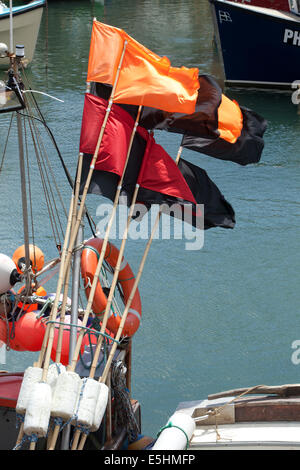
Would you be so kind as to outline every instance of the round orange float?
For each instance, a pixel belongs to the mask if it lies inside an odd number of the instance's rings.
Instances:
[[[44,255],[41,249],[35,245],[29,244],[29,255],[32,271],[35,273],[39,271],[43,268],[44,264]],[[16,249],[12,257],[15,264],[19,273],[22,273],[21,266],[22,268],[22,264],[25,264],[25,244]]]
[[[20,344],[18,337],[17,339],[13,333],[13,323],[8,321],[8,325],[3,319],[0,319],[0,341],[2,341],[6,344],[12,349],[18,351],[23,351],[27,350]],[[15,337],[11,338],[11,335]]]

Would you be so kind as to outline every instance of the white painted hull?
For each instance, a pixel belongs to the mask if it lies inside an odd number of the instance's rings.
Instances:
[[[43,5],[37,8],[17,14],[13,14],[13,47],[19,44],[24,45],[25,49],[25,55],[24,64],[27,65],[32,61],[34,55],[41,21],[43,10]],[[0,17],[0,42],[5,43],[9,48],[10,42],[10,36],[9,32],[10,28],[10,24],[9,17],[2,18]],[[0,66],[7,66],[9,63],[9,59],[0,59]]]

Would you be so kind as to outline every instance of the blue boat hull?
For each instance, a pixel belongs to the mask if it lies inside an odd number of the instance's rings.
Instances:
[[[300,17],[287,13],[219,0],[211,0],[217,40],[221,52],[224,69],[225,82],[230,85],[242,85],[246,86],[256,85],[268,87],[280,87],[285,88],[290,87],[293,82],[300,79]]]

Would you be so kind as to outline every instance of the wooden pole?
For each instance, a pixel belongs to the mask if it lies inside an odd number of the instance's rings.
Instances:
[[[122,317],[122,319],[119,326],[115,340],[112,347],[105,367],[102,375],[99,379],[100,382],[105,383],[107,378],[111,363],[117,347],[117,342],[120,338],[124,327],[127,316],[129,310],[140,280],[144,267],[155,233],[157,229],[162,213],[161,209],[157,215],[157,216],[149,239],[146,246],[139,268],[135,281],[126,305]],[[182,151],[182,146],[180,146],[177,155],[175,162],[178,166]]]
[[[59,278],[57,288],[55,300],[52,311],[53,311],[53,318],[57,313],[58,299],[61,293],[63,282],[65,278],[68,267],[70,263],[73,250],[85,206],[85,203],[91,179],[94,169],[94,167],[102,140],[113,102],[113,96],[119,76],[127,44],[126,40],[124,44],[115,79],[111,96],[100,131],[94,154],[92,160],[87,178],[85,184],[81,201],[72,232],[70,234],[68,249],[66,249],[66,259],[62,260]],[[52,348],[54,332],[52,327],[51,328],[49,332],[49,342]],[[50,357],[49,346],[46,352],[46,356],[45,360],[46,364],[50,361]],[[45,379],[47,372],[47,367],[43,373],[43,379]],[[71,370],[75,369],[75,367],[71,365]],[[83,334],[79,336],[82,338]],[[82,334],[83,330],[81,330]]]
[[[55,362],[60,362],[61,356],[63,335],[64,327],[65,315],[69,285],[70,276],[71,270],[71,262],[67,268],[64,290],[62,305],[60,313],[60,323],[57,344],[57,346]],[[75,202],[73,206],[71,233],[74,226],[76,218],[77,206],[77,202],[79,199],[80,183],[82,171],[83,155],[81,152],[79,155],[78,161],[77,174],[75,186]]]
[[[74,227],[70,236],[69,246],[66,257],[66,267],[69,264],[82,217],[85,206],[86,199],[95,164],[101,144],[104,133],[108,120],[113,102],[113,98],[123,61],[127,45],[127,41],[124,41],[122,53],[119,62],[109,102],[101,128],[93,157],[91,162],[89,171],[84,188],[78,213],[76,218]],[[114,205],[110,220],[106,232],[106,245],[115,214],[121,189],[121,186],[125,172],[129,156],[128,156],[118,188],[115,197]],[[88,302],[88,306],[85,311],[82,323],[82,327],[86,326],[90,312],[97,281],[103,261],[105,252],[103,249],[102,257],[100,255],[98,266],[100,265],[98,276],[93,278],[95,282],[92,287],[93,293],[92,300]],[[68,367],[68,371],[75,371],[77,360],[85,331],[83,327],[79,333],[72,361]],[[58,433],[55,428],[52,441],[49,450],[53,450],[55,446]],[[64,268],[63,273],[65,277],[66,272],[66,268]],[[90,292],[89,301],[92,294]],[[100,264],[101,257],[102,258],[101,265]],[[59,296],[61,289],[61,285],[60,287]]]
[[[100,334],[94,354],[92,365],[91,365],[89,377],[94,378],[95,373],[100,353],[103,340],[103,334],[106,328],[112,302],[115,289],[117,283],[124,252],[128,234],[129,228],[135,205],[139,188],[139,185],[137,184],[133,195],[129,213],[126,226],[124,231],[116,265],[112,282],[102,323]]]
[[[72,196],[70,205],[67,225],[62,253],[60,267],[58,285],[62,284],[63,280],[62,276],[64,268],[65,255],[71,227],[73,213],[74,201],[74,195],[72,192]],[[35,363],[36,367],[42,367],[42,365],[48,342],[51,323],[48,323],[46,329],[38,361]],[[49,319],[51,321],[55,321],[57,312],[58,302],[59,301],[58,296],[56,296],[52,308]]]
[[[117,347],[117,343],[121,337],[122,333],[130,307],[138,286],[144,267],[152,242],[160,220],[162,212],[160,210],[157,216],[149,239],[146,246],[139,268],[135,281],[126,305],[124,310],[120,324],[112,347],[106,364],[102,375],[99,379],[99,382],[105,383],[110,372],[111,363],[113,359]],[[87,436],[86,434],[83,434],[78,446],[78,450],[83,450],[84,446]],[[183,147],[180,145],[175,162],[178,165],[181,155]],[[80,432],[78,429],[75,433],[76,437],[76,444],[79,439]],[[94,359],[93,363],[95,360],[96,352],[95,351]],[[96,366],[92,364],[91,368]],[[133,202],[131,207],[135,207],[134,206]],[[101,332],[103,328],[103,323],[102,325]],[[102,342],[100,336],[99,340]],[[99,343],[98,341],[96,351]],[[104,330],[106,326],[105,324]]]
[[[72,251],[74,246],[85,206],[85,203],[93,172],[94,168],[106,126],[110,113],[113,102],[113,98],[114,94],[117,84],[127,45],[127,41],[124,41],[123,49],[118,66],[114,83],[109,102],[102,125],[100,131],[94,154],[91,162],[89,172],[85,184],[77,217],[74,229],[70,237],[70,241],[68,250],[67,254],[66,267],[69,262],[72,255]],[[64,273],[65,276],[65,270]]]
[[[85,327],[91,311],[98,280],[103,263],[107,246],[109,235],[115,216],[118,204],[124,178],[130,154],[135,133],[137,128],[142,106],[139,106],[138,112],[133,130],[132,131],[124,167],[118,186],[114,200],[112,211],[110,217],[105,233],[102,246],[92,284],[87,304],[82,321],[82,326]],[[72,361],[69,368],[70,371],[74,371],[76,366],[79,353],[83,337],[85,332],[83,327],[79,334]],[[101,336],[100,334],[97,344],[98,345],[101,341],[100,348],[102,343]],[[105,331],[106,323],[101,329],[102,334]],[[117,275],[114,278],[114,285],[116,285]],[[138,188],[136,188],[134,197],[136,198]],[[111,304],[113,295],[110,295],[110,306]],[[118,260],[121,259],[120,254]],[[120,260],[119,266],[120,268],[121,261]],[[110,311],[106,309],[107,312]],[[108,319],[108,312],[107,317]]]
[[[137,183],[133,195],[126,226],[123,234],[122,241],[117,261],[106,307],[99,336],[90,371],[89,377],[93,378],[96,370],[97,364],[101,349],[103,338],[103,334],[106,328],[109,313],[120,269],[128,233],[130,223],[133,213],[139,187]],[[120,193],[125,173],[131,150],[134,137],[139,120],[142,108],[140,104],[138,111],[134,127],[132,132],[127,154],[126,162],[116,195],[112,212],[105,235],[98,263],[94,277],[86,309],[83,320],[83,325],[85,326],[92,304],[98,279],[104,258],[109,234],[108,229],[113,219]],[[81,343],[82,341],[83,333],[80,332],[75,352],[72,363],[73,371],[74,371],[76,365]],[[81,432],[78,428],[75,432],[73,441],[72,450],[76,450]],[[85,434],[81,439],[78,450],[83,449],[87,435]]]

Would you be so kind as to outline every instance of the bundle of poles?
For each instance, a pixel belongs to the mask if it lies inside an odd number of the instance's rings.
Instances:
[[[76,246],[77,237],[84,214],[87,194],[104,133],[114,99],[114,94],[117,84],[126,48],[127,42],[125,41],[108,105],[81,198],[79,199],[83,154],[79,153],[76,180],[70,204],[68,219],[61,259],[59,274],[55,298],[46,328],[43,342],[38,360],[31,369],[31,372],[41,371],[34,380],[40,385],[46,384],[49,379],[51,352],[54,340],[55,324],[59,315],[59,328],[55,364],[60,363],[66,306],[67,303],[73,253]],[[95,375],[116,287],[124,252],[130,224],[138,194],[139,185],[136,184],[117,260],[102,322],[88,378],[88,387],[95,387],[95,392],[103,395],[97,405],[100,409],[97,424],[90,425],[88,432],[81,426],[76,426],[71,446],[71,450],[82,450],[84,446],[89,431],[99,427],[107,405],[108,391],[106,384],[114,356],[119,343],[130,307],[140,281],[149,250],[161,217],[161,210],[157,215],[151,234],[145,248],[133,286],[131,293],[126,303],[118,330],[115,336],[102,374],[97,381],[103,388],[96,388],[95,383]],[[123,172],[120,178],[108,224],[106,229],[100,254],[85,310],[83,316],[72,357],[70,357],[69,364],[65,373],[76,383],[75,370],[86,330],[86,326],[92,310],[92,305],[99,277],[104,260],[111,228],[115,217],[127,165],[133,141],[140,117],[142,108],[142,103],[139,107],[131,137]],[[26,416],[32,414],[30,400],[34,402],[34,393],[31,389],[24,407],[20,406],[21,413],[25,414],[25,418],[21,424],[15,449],[19,447],[25,435],[31,434],[36,436],[30,440],[30,449],[35,450],[37,438],[44,435],[30,425],[26,428]],[[52,431],[48,433],[48,450],[54,450],[56,445],[62,422],[57,422]],[[51,417],[56,415],[65,420],[71,419],[72,411],[68,414],[51,409]],[[180,159],[182,147],[180,147],[175,161],[177,165]],[[68,395],[66,387],[62,392]],[[70,396],[66,397],[70,402]],[[57,400],[62,398],[58,395]],[[60,374],[61,378],[65,374]],[[58,409],[61,404],[57,404]],[[18,413],[18,403],[16,408]]]

